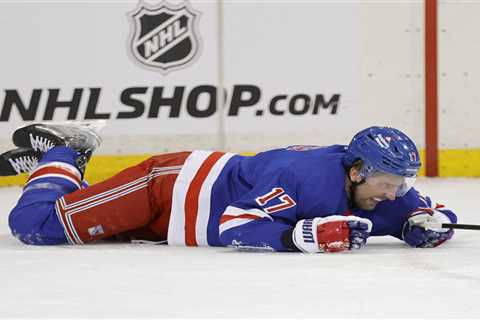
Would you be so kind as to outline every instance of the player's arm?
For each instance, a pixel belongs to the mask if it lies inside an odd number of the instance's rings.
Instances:
[[[264,182],[256,186],[246,195],[242,199],[227,207],[221,218],[219,227],[220,239],[224,245],[245,248],[268,249],[278,251],[299,251],[312,253],[321,252],[331,252],[359,248],[365,244],[371,229],[371,224],[369,220],[356,217],[332,216],[323,218],[303,219],[296,219],[301,215],[298,203],[300,201],[296,186],[295,177],[287,172],[284,172],[277,177],[271,176],[259,180],[268,182]]]
[[[257,249],[267,249],[277,251],[299,251],[307,253],[334,252],[360,248],[365,245],[372,228],[372,224],[370,220],[353,216],[343,216],[335,215],[310,219],[301,219],[294,225],[287,219],[271,216],[258,209],[245,209],[229,206],[223,215],[220,222],[220,239],[224,245],[240,248]]]
[[[233,206],[228,206],[221,218],[219,229],[220,240],[224,245],[239,248],[250,248],[280,251],[297,251],[290,241],[285,241],[283,234],[291,234],[294,226],[290,220],[278,217],[274,217],[257,208],[244,209]]]

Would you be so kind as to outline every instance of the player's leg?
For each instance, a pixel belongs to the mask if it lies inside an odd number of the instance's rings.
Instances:
[[[161,155],[153,157],[139,164],[126,169],[103,182],[93,185],[86,189],[77,191],[64,196],[57,201],[57,212],[70,242],[78,244],[111,237],[117,235],[128,235],[132,237],[151,240],[165,240],[171,204],[171,197],[175,180],[179,173],[182,166],[189,154],[188,152]],[[162,222],[160,226],[156,226],[155,230],[149,228],[150,224],[157,220]],[[163,219],[158,219],[161,214]]]
[[[9,175],[32,171],[25,186],[21,197],[9,217],[9,224],[13,234],[23,242],[30,244],[53,244],[64,243],[68,240],[64,235],[63,229],[55,213],[55,200],[66,194],[82,188],[83,169],[91,154],[99,144],[100,140],[96,132],[87,127],[75,128],[69,128],[65,126],[36,124],[25,127],[16,130],[13,136],[15,142],[18,146],[18,137],[24,140],[20,148],[9,151],[0,156],[0,174]],[[50,143],[41,150],[32,148],[31,141],[23,138],[34,134],[44,142],[48,138],[56,139],[54,143]],[[42,159],[37,167],[36,163],[41,156]],[[43,151],[50,149],[42,158]]]
[[[26,243],[39,244],[48,244],[68,242],[73,243],[82,243],[130,232],[132,236],[141,237],[146,236],[158,240],[166,237],[174,182],[185,160],[189,156],[188,152],[158,156],[125,170],[108,180],[86,189],[79,189],[79,176],[72,171],[80,165],[71,148],[63,148],[56,147],[46,153],[39,166],[32,174],[25,189],[26,190],[10,217],[10,225],[15,235]],[[28,141],[46,141],[43,136],[40,140],[36,138]],[[34,216],[35,212],[41,212]]]
[[[191,152],[179,152],[177,153],[165,154],[152,157],[138,165],[142,168],[149,168],[152,178],[149,183],[148,190],[150,201],[155,203],[155,209],[148,224],[132,230],[120,234],[120,239],[135,239],[140,240],[159,241],[166,240],[172,204],[174,186],[180,169]]]
[[[75,165],[78,156],[78,152],[68,147],[56,147],[45,154],[36,169],[31,173],[23,190],[23,193],[14,209],[11,212],[9,218],[9,225],[12,231],[13,235],[23,242],[29,244],[59,244],[67,242],[63,229],[56,215],[55,208],[55,204],[56,200],[65,194],[72,192],[81,188],[82,173]]]

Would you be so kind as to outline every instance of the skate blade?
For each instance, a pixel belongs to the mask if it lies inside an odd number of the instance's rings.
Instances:
[[[23,125],[18,127],[17,129],[33,124],[55,125],[71,127],[80,126],[88,128],[98,134],[100,134],[107,125],[107,121],[105,120],[93,120],[89,121],[73,120],[69,120],[67,121],[63,121],[41,122],[37,122]]]

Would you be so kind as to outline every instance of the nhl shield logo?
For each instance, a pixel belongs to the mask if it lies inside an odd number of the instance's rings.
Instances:
[[[133,28],[130,40],[130,48],[134,58],[144,66],[155,69],[165,74],[173,70],[184,68],[194,62],[199,54],[200,49],[200,45],[198,33],[198,23],[199,13],[192,9],[189,3],[185,2],[177,6],[162,2],[158,6],[152,7],[140,2],[136,10],[130,13]]]

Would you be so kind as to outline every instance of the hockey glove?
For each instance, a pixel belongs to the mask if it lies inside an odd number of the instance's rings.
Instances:
[[[410,215],[409,219],[404,224],[402,233],[403,239],[410,247],[430,248],[438,246],[452,237],[454,233],[453,229],[431,227],[430,224],[440,225],[444,223],[451,223],[450,219],[445,214],[430,208],[421,208]]]
[[[297,222],[292,234],[293,242],[300,251],[308,253],[329,252],[336,252],[353,249],[358,249],[365,245],[372,228],[372,222],[367,219],[354,216],[347,216],[333,215],[335,216],[321,217],[310,219],[304,219]]]

